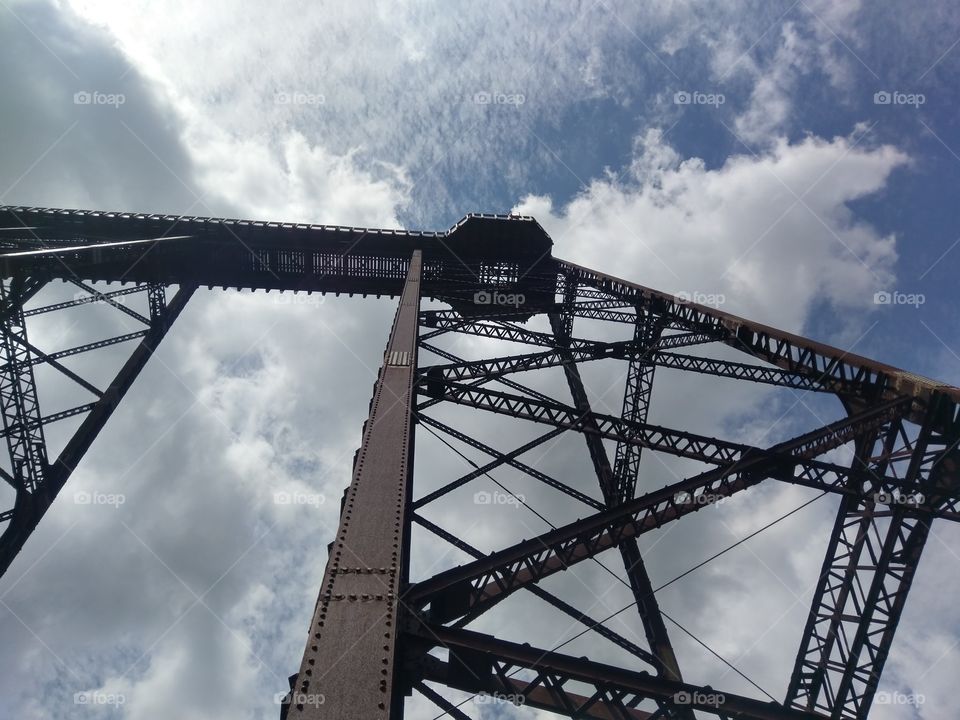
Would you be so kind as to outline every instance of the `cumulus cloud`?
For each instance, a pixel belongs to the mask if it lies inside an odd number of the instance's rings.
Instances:
[[[670,292],[696,292],[724,297],[726,310],[793,331],[801,330],[813,304],[824,301],[840,308],[870,308],[874,293],[890,285],[897,256],[894,237],[881,235],[852,212],[848,204],[882,190],[892,172],[909,161],[902,152],[890,146],[874,146],[863,134],[826,140],[810,137],[793,144],[781,138],[769,151],[757,156],[745,154],[730,156],[721,167],[709,169],[697,158],[682,159],[656,129],[639,136],[627,177],[594,180],[566,206],[556,209],[548,196],[526,197],[514,210],[536,216],[555,240],[557,255]]]

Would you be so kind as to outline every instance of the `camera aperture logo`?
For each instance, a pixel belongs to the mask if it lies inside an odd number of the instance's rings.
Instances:
[[[725,95],[721,93],[706,93],[699,91],[679,91],[674,94],[673,101],[675,105],[700,105],[718,107],[725,103]]]
[[[295,292],[280,292],[274,296],[274,303],[278,305],[308,306],[317,307],[323,305],[326,299],[324,295],[308,293],[303,294]]]
[[[106,93],[98,91],[79,91],[73,94],[73,101],[75,105],[109,106],[117,108],[126,102],[125,94],[119,93]]]
[[[921,293],[907,293],[896,291],[879,291],[874,294],[873,298],[874,304],[881,305],[898,305],[911,306],[918,308],[925,303],[925,295]]]
[[[519,507],[525,500],[525,496],[518,494],[514,494],[498,491],[491,492],[487,491],[479,491],[474,494],[474,504],[481,505],[503,505]]]
[[[517,308],[521,305],[525,304],[526,299],[524,293],[505,293],[494,290],[483,290],[474,293],[473,298],[474,303],[478,305],[486,305],[507,306]]]
[[[926,103],[926,96],[922,93],[909,93],[898,91],[884,91],[875,92],[873,100],[875,105],[911,106],[917,108]]]
[[[73,301],[82,304],[96,304],[125,305],[128,299],[126,295],[115,296],[115,297],[98,292],[93,294],[81,290],[73,294]]]

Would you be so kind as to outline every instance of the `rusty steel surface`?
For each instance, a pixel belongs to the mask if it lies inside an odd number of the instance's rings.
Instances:
[[[289,701],[288,718],[307,720],[346,720],[350,718],[394,718],[402,716],[394,695],[399,596],[406,571],[407,511],[412,456],[412,391],[415,366],[420,290],[421,253],[414,251],[374,393],[351,483],[347,491],[337,534],[331,550],[301,665]]]

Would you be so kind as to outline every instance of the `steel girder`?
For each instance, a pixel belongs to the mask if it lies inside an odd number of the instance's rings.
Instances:
[[[370,718],[402,718],[404,704],[395,659],[398,645],[396,629],[402,613],[399,598],[408,576],[409,514],[413,457],[413,379],[415,374],[422,260],[419,250],[414,252],[380,369],[351,483],[344,500],[337,536],[330,553],[299,671],[285,704],[286,718],[308,720],[355,717]],[[326,672],[324,662],[337,657],[338,673]]]
[[[922,493],[926,502],[938,505],[940,486],[956,482],[958,434],[943,436],[933,432],[933,413],[911,438],[902,419],[891,421],[883,431],[863,440],[857,454],[858,461],[871,467],[871,472],[885,473],[898,463],[906,465],[903,474],[907,484],[921,487],[913,493],[879,494],[857,498],[846,498],[840,506],[786,697],[793,706],[819,711],[837,718],[857,718],[865,716],[873,700],[890,647],[930,529],[931,518],[916,513],[913,508]]]
[[[959,389],[820,343],[636,284],[607,275],[564,261],[559,261],[560,272],[576,277],[577,281],[605,293],[612,298],[629,302],[663,316],[675,327],[681,327],[692,333],[700,333],[782,369],[816,379],[820,383],[836,383],[836,393],[843,398],[846,385],[876,387],[877,396],[888,399],[898,396],[912,396],[920,400],[909,419],[918,424],[924,421],[929,402],[936,392],[949,397],[950,402],[935,421],[939,430],[956,427],[958,420]]]
[[[3,371],[0,375],[0,403],[11,466],[11,482],[17,493],[17,498],[36,495],[44,486],[47,470],[46,447],[30,349],[26,339],[27,332],[23,309],[25,283],[23,277],[16,277],[0,284],[0,302],[8,310],[4,312],[0,345],[4,358]]]
[[[766,456],[776,459],[778,445],[767,449],[649,424],[636,423],[599,413],[579,413],[576,409],[556,402],[546,403],[535,399],[457,383],[443,383],[443,400],[566,429],[595,433],[605,438],[632,443],[654,450],[715,465],[742,463],[743,458]],[[784,481],[833,492],[855,495],[861,494],[861,483],[866,482],[876,491],[893,493],[919,491],[919,486],[897,478],[868,475],[865,469],[847,467],[814,459],[815,454],[808,456],[780,456],[796,470],[794,474],[781,477]],[[956,489],[950,489],[943,497],[941,509],[924,503],[919,509],[940,517],[960,519],[957,507],[960,495]],[[872,417],[878,409],[888,412],[906,408],[911,404],[908,397],[873,407],[866,415]],[[834,437],[825,433],[823,452],[833,447]],[[436,392],[436,386],[428,387],[423,392]]]
[[[689,371],[710,375],[821,393],[834,393],[837,389],[810,377],[774,368],[731,361],[662,351],[661,347],[678,345],[676,335],[663,338],[662,343],[648,350],[636,342],[597,342],[577,350],[568,350],[576,363],[607,359],[627,359],[638,366],[651,370],[655,367]],[[421,374],[440,373],[447,379],[465,380],[495,376],[563,365],[562,355],[558,350],[507,356],[484,360],[466,361],[420,368]],[[875,388],[851,383],[844,387],[845,395],[857,397],[872,393]],[[696,345],[705,339],[699,335]]]
[[[636,706],[645,699],[657,700],[674,709],[694,710],[725,718],[754,718],[758,720],[825,720],[826,716],[807,711],[792,709],[726,692],[658,677],[530,646],[504,641],[488,635],[432,624],[409,622],[406,633],[424,646],[440,646],[449,651],[450,659],[444,663],[431,656],[422,659],[416,670],[422,679],[432,680],[472,692],[484,691],[518,696],[532,705],[573,717],[650,720],[666,716],[662,711],[654,714],[636,710]],[[580,684],[592,690],[590,695],[574,694],[565,685]]]
[[[634,423],[645,424],[648,416],[655,366],[650,360],[662,331],[662,320],[651,313],[638,309],[633,341],[639,353],[629,360],[621,417]],[[620,503],[634,496],[639,471],[642,447],[622,441],[618,441],[615,454],[614,473],[616,488],[616,497]]]

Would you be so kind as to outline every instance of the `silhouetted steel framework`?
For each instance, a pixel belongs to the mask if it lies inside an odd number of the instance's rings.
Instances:
[[[3,359],[0,402],[11,465],[1,473],[16,500],[1,514],[0,571],[6,570],[198,286],[391,295],[400,298],[324,576],[301,665],[280,715],[293,719],[400,718],[404,697],[416,689],[455,719],[468,716],[426,682],[477,692],[522,694],[529,705],[578,718],[694,718],[694,710],[726,718],[866,718],[933,519],[960,520],[958,472],[959,390],[840,350],[553,258],[551,240],[531,217],[470,215],[446,233],[408,232],[202,218],[6,207],[0,210],[0,310]],[[636,538],[769,479],[838,494],[840,507],[786,696],[779,705],[689,683],[682,676]],[[836,395],[846,418],[769,447],[757,447],[648,423],[647,413],[657,367]],[[499,466],[511,466],[583,503],[588,516],[487,555],[417,513],[421,507]],[[519,590],[528,591],[634,656],[639,670],[615,667],[466,630],[472,620]],[[538,585],[539,580],[617,547],[649,644],[644,649]],[[95,300],[111,304],[144,325],[136,332],[54,352],[39,350],[27,336],[28,318]],[[416,500],[413,491],[413,440],[417,423],[489,454],[489,463]],[[505,453],[437,420],[426,411],[443,402],[543,423],[548,432]],[[522,462],[523,454],[570,430],[584,436],[603,501],[584,492],[583,478],[553,478]],[[476,559],[428,578],[408,578],[411,523],[416,523]],[[622,414],[613,416],[592,409],[579,372],[582,364],[614,357],[628,364]],[[658,490],[636,494],[642,450],[698,460],[713,468]],[[44,416],[38,403],[34,367],[47,363],[92,394],[92,401]],[[59,360],[117,343],[135,344],[109,388],[98,389]],[[531,352],[468,362],[433,344],[434,337],[460,332],[530,345]],[[514,380],[516,373],[561,366],[573,401],[549,397]],[[632,339],[616,343],[577,336],[575,317],[632,326]],[[47,457],[44,426],[78,414],[86,417],[57,458]],[[87,293],[70,301],[27,309],[28,301],[51,280],[69,281]],[[849,468],[822,458],[847,443],[856,449]],[[147,292],[149,318],[128,308],[120,297]],[[719,344],[740,351],[750,363],[719,359],[706,354]],[[525,320],[545,313],[552,332],[528,330]],[[418,365],[421,347],[447,360],[442,365]],[[523,294],[523,306],[499,305],[497,293]],[[421,297],[445,301],[449,310],[421,310]],[[117,291],[99,292],[88,282],[127,282]],[[616,443],[612,464],[603,440]],[[446,660],[430,652],[445,647]]]

